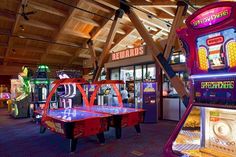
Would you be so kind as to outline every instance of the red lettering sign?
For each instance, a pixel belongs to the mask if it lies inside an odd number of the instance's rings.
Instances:
[[[112,54],[112,61],[123,59],[132,57],[144,55],[144,47],[137,47],[135,48],[129,49],[113,53]]]

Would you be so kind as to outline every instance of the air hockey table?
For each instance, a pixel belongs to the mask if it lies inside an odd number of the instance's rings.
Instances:
[[[80,110],[90,111],[91,112],[109,114],[113,117],[110,118],[110,126],[115,128],[115,132],[117,140],[118,139],[120,139],[122,134],[122,128],[132,126],[134,126],[137,133],[141,133],[140,123],[144,122],[145,110],[141,109],[129,108],[123,107],[122,98],[120,93],[119,90],[116,85],[119,84],[124,84],[124,82],[120,80],[101,80],[103,81],[99,81],[92,83],[96,86],[94,91],[90,98],[90,102],[89,106],[87,106],[79,107]],[[94,105],[94,102],[98,91],[101,86],[106,84],[110,84],[113,88],[117,96],[119,105],[118,107],[112,106],[106,106]]]
[[[142,123],[144,119],[144,115],[145,111],[141,109],[127,108],[122,107],[104,106],[93,106],[89,107],[77,107],[81,110],[89,111],[90,112],[107,114],[111,115],[109,126],[110,124],[110,126],[115,128],[115,132],[117,140],[118,139],[120,139],[122,134],[122,128],[132,126],[134,126],[137,133],[141,133],[140,123]]]
[[[81,110],[77,108],[67,108],[53,109],[49,109],[49,107],[50,101],[58,86],[62,84],[71,83],[75,83],[79,90],[83,89],[82,88],[80,83],[84,81],[77,79],[61,79],[53,82],[55,85],[47,98],[45,106],[42,112],[42,118],[40,124],[40,133],[45,133],[46,129],[47,128],[53,132],[57,133],[70,140],[70,152],[74,152],[76,149],[77,142],[78,138],[90,136],[95,135],[97,135],[98,139],[100,143],[104,143],[105,141],[104,135],[103,132],[108,130],[109,128],[109,118],[111,117],[109,114],[105,114],[92,112]],[[86,92],[82,91],[81,91],[82,96]],[[88,104],[88,101],[86,101],[87,97],[84,97],[84,99]]]

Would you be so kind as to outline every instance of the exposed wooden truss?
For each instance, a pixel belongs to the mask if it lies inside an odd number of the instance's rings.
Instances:
[[[72,67],[81,65],[83,58],[92,58],[87,42],[90,38],[94,42],[93,47],[97,55],[102,54],[106,48],[108,33],[114,20],[114,14],[120,5],[118,0],[79,0],[67,1],[59,0],[51,1],[29,0],[11,0],[0,3],[0,58],[5,66],[14,62],[19,62],[24,63],[33,62],[36,64],[44,63],[53,65],[55,64]],[[156,0],[128,0],[129,4],[135,7],[133,9],[135,13],[140,19],[142,23],[161,51],[165,49],[158,43],[172,34],[171,27],[175,25],[174,16],[176,12],[177,5],[177,1],[167,0],[162,1]],[[122,50],[134,46],[139,46],[144,43],[141,36],[137,32],[129,17],[125,15],[117,24],[116,33],[110,47],[109,52]],[[26,12],[31,11],[37,12],[29,17],[29,21],[22,18],[20,14],[22,11],[22,5],[27,3]],[[204,0],[200,1],[190,0],[189,2],[198,8],[210,3],[217,1],[215,0]],[[187,14],[183,19],[192,14],[196,10],[192,7],[188,7]]]

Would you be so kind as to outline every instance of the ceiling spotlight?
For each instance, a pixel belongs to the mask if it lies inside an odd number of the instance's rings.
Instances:
[[[171,25],[167,23],[166,25],[167,27],[171,27]]]
[[[15,54],[16,54],[16,50],[14,49],[12,49],[12,53]]]
[[[21,31],[24,31],[25,30],[23,25],[18,26],[20,27]]]
[[[152,15],[151,14],[147,14],[147,17],[151,19],[152,17]]]

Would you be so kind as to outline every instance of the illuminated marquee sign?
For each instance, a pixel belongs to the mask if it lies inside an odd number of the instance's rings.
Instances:
[[[129,58],[133,57],[140,56],[144,55],[144,47],[138,47],[130,49],[129,49],[113,53],[112,54],[112,61],[116,61],[117,60]]]
[[[219,8],[214,8],[206,11],[200,14],[193,19],[190,23],[194,28],[203,28],[212,25],[216,24],[230,17],[231,13],[231,7],[217,7]]]
[[[206,40],[206,42],[208,46],[220,44],[224,42],[224,37],[222,36],[218,36],[216,37],[210,38]]]
[[[234,89],[234,81],[220,81],[214,82],[210,81],[208,82],[201,82],[201,89]]]

